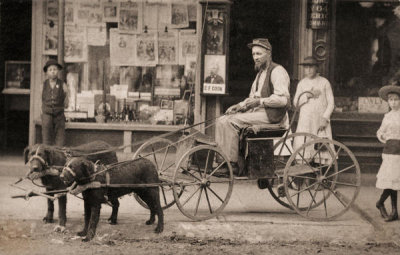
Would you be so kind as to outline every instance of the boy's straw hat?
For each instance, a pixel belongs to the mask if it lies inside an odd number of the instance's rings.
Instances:
[[[317,60],[313,57],[311,56],[309,56],[305,58],[303,62],[298,65],[311,66],[318,66],[319,64]]]
[[[400,97],[400,86],[392,85],[387,85],[381,88],[380,89],[378,93],[381,98],[386,101],[388,100],[388,94],[393,93],[395,93],[399,95]]]
[[[49,59],[46,63],[44,67],[43,68],[44,72],[47,72],[48,67],[52,65],[53,65],[57,66],[60,71],[63,68],[62,65],[57,62],[57,60],[53,59]]]

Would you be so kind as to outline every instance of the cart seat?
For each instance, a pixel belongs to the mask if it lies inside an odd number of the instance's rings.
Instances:
[[[265,124],[255,125],[245,128],[243,132],[243,137],[250,138],[274,137],[282,137],[287,130],[287,129],[284,124],[285,123],[279,123],[277,124]]]

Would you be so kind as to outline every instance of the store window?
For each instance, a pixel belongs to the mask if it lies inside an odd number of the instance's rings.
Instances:
[[[335,96],[372,97],[377,97],[379,88],[388,84],[399,84],[400,80],[400,8],[399,1],[337,1],[336,12],[336,25],[334,81]]]
[[[99,1],[65,0],[64,50],[65,72],[66,82],[70,91],[70,103],[65,116],[71,121],[123,123],[132,123],[178,125],[193,122],[194,90],[197,51],[196,16],[197,1],[143,1],[105,0]],[[56,58],[57,52],[58,0],[47,0],[44,7],[46,15],[44,25],[44,54],[50,58]]]

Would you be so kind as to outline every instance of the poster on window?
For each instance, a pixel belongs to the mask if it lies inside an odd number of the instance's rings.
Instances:
[[[157,30],[158,26],[158,4],[156,3],[149,3],[145,2],[143,8],[143,28],[147,27],[148,30]]]
[[[93,46],[104,46],[106,43],[107,37],[107,33],[106,26],[88,26],[87,29],[87,44]]]
[[[118,27],[121,32],[132,33],[141,33],[142,31],[142,13],[141,3],[128,1],[130,2],[120,2]]]
[[[206,54],[211,54],[220,55],[224,54],[224,33],[225,21],[226,17],[225,13],[219,10],[207,10],[206,15],[206,35],[207,33],[206,40]]]
[[[226,90],[225,81],[225,63],[226,65],[225,55],[205,55],[204,68],[204,75],[203,94],[225,94]]]
[[[136,45],[136,55],[137,63],[141,66],[155,66],[158,62],[158,47],[157,32],[149,32],[147,33],[138,34],[137,36]]]
[[[102,4],[103,18],[103,22],[118,22],[118,2],[109,1],[107,0],[103,0]]]
[[[133,34],[121,33],[116,29],[110,29],[110,50],[111,66],[136,66],[136,60],[134,52],[136,52],[136,35]]]
[[[58,22],[58,0],[47,0],[46,3],[46,22],[48,25],[51,21],[54,24]]]
[[[195,31],[196,30],[180,30],[179,35],[179,60],[178,58],[179,65],[185,65],[186,61],[186,56],[196,56],[197,54],[197,37]]]
[[[186,3],[172,3],[171,6],[171,27],[174,28],[185,28],[189,26],[188,9],[188,7]]]
[[[170,27],[171,25],[171,4],[161,3],[158,6],[158,29],[163,29],[166,27]]]
[[[44,54],[47,55],[57,55],[58,41],[58,27],[57,25],[53,25],[52,27],[48,25],[45,25],[44,28]]]
[[[77,9],[77,23],[81,25],[96,25],[100,26],[102,24],[103,20],[103,12],[101,8],[101,4],[99,2],[95,1],[91,1],[85,0],[87,1],[79,1]]]
[[[188,83],[192,84],[195,82],[196,76],[197,57],[198,56],[187,56],[186,59],[184,74]]]
[[[189,22],[196,22],[197,20],[197,5],[196,3],[192,3],[187,5],[188,11],[188,18]]]
[[[66,1],[65,2],[65,24],[72,24],[76,22],[76,11],[75,13],[76,7],[76,0],[68,0]]]
[[[66,62],[87,62],[87,52],[86,27],[82,26],[68,26],[70,25],[64,27],[64,40],[65,38],[64,47],[64,55],[65,53],[64,60]]]
[[[178,36],[176,31],[171,31],[167,32],[159,32],[158,37],[158,60],[159,58],[158,64],[163,65],[169,64],[170,65],[174,64],[173,65],[178,63],[178,56],[177,52],[178,46]]]

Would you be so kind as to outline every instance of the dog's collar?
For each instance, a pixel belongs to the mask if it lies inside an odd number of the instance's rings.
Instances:
[[[84,184],[79,185],[75,183],[69,188],[69,192],[73,195],[78,195],[78,194],[83,192],[88,189],[94,189],[101,188],[102,186],[100,182],[96,181],[91,181],[91,182]]]
[[[45,168],[49,166],[48,165],[46,161],[38,154],[39,148],[40,150],[41,145],[40,144],[36,150],[35,155],[34,155],[29,159],[29,163],[35,159],[39,160],[44,166]]]

